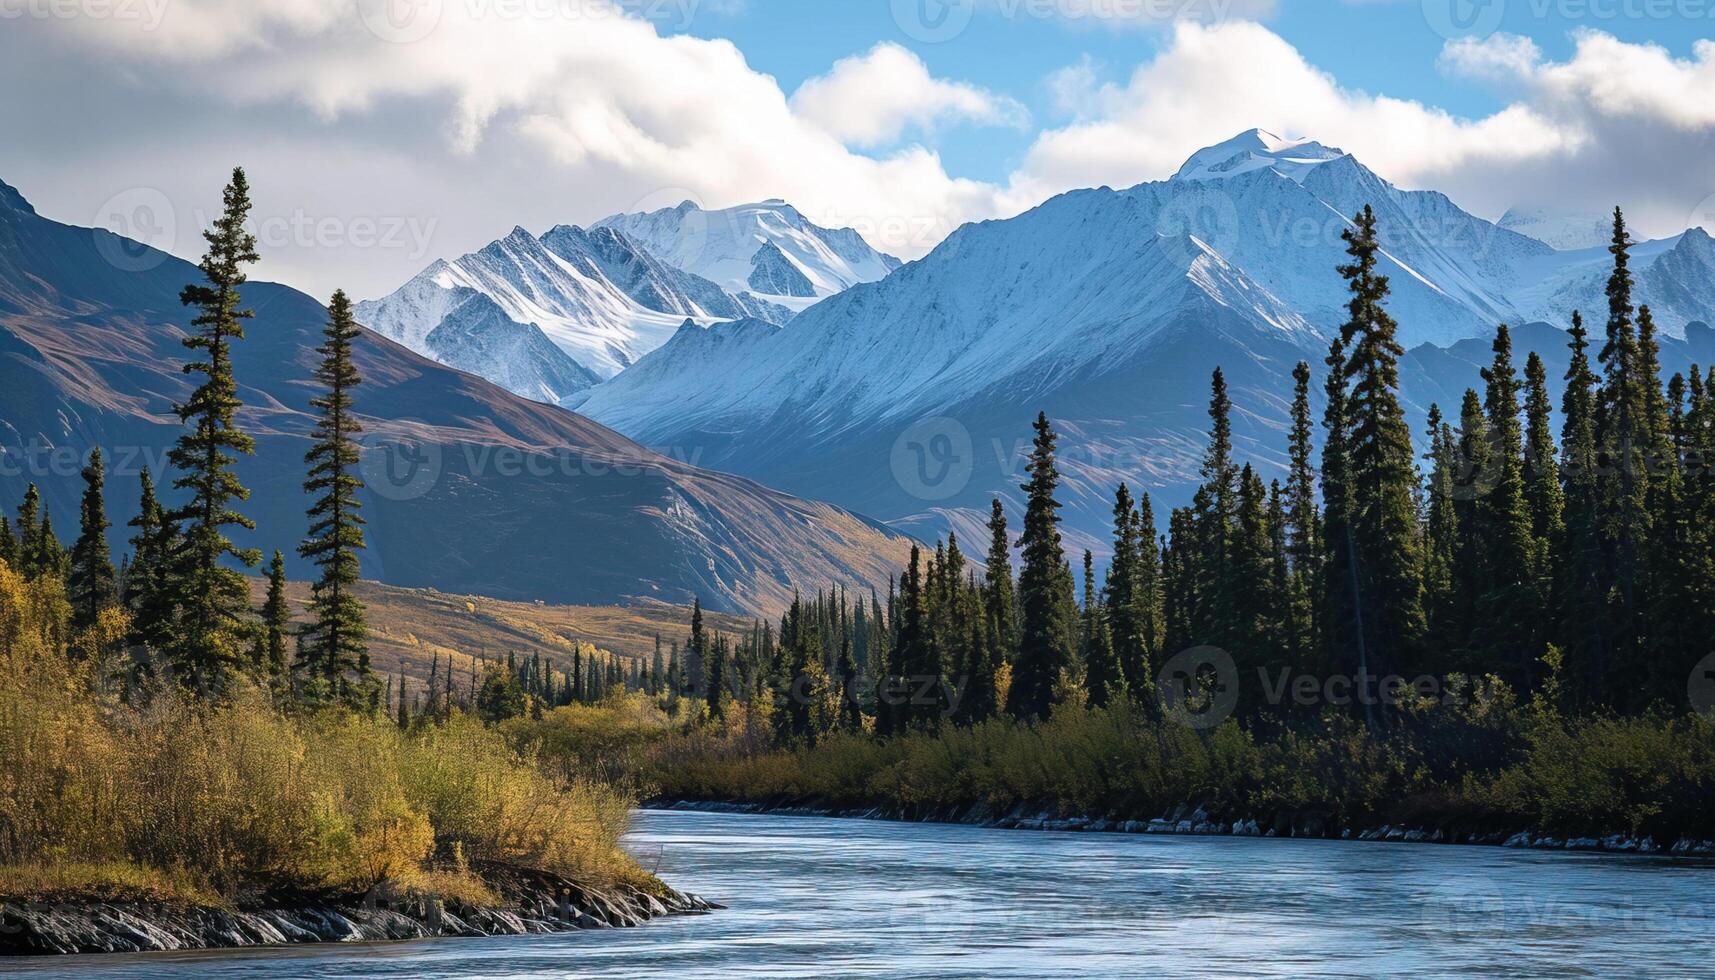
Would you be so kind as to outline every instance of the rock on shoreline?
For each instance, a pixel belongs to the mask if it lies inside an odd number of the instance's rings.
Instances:
[[[957,824],[1019,830],[1302,838],[1377,842],[1453,844],[1700,857],[1715,855],[1715,841],[1684,838],[1669,846],[1657,843],[1653,838],[1614,834],[1598,837],[1563,838],[1527,832],[1462,831],[1387,825],[1355,832],[1350,829],[1334,830],[1319,813],[1283,814],[1263,824],[1254,819],[1213,820],[1203,808],[1185,804],[1160,817],[1148,820],[1127,820],[1058,815],[1052,808],[1023,804],[997,815],[982,804],[960,807],[945,807],[919,812],[881,806],[840,806],[800,801],[742,802],[668,799],[646,802],[645,809],[825,817]]]
[[[411,940],[428,938],[542,934],[593,928],[635,927],[660,916],[703,913],[721,906],[671,889],[658,896],[627,884],[609,889],[590,889],[566,878],[535,871],[503,869],[494,883],[510,903],[508,907],[468,907],[419,898],[389,902],[366,896],[286,902],[263,902],[251,908],[228,909],[146,902],[0,902],[0,956],[147,952],[324,943]]]

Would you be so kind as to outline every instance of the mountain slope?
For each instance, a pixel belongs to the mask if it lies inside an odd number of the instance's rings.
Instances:
[[[773,614],[789,602],[794,591],[838,581],[881,585],[903,560],[903,541],[861,517],[649,451],[580,415],[528,401],[364,332],[355,355],[364,383],[355,396],[365,429],[367,550],[363,575],[396,585],[559,603],[609,603],[642,597],[682,603],[697,595],[713,609]],[[193,265],[102,232],[43,220],[12,188],[0,183],[0,452],[0,501],[17,501],[28,482],[36,481],[61,529],[73,527],[79,494],[78,461],[89,446],[102,446],[109,462],[109,516],[121,530],[135,508],[137,469],[147,464],[160,476],[165,450],[181,430],[171,406],[187,394],[178,289],[200,276]],[[306,574],[294,552],[305,526],[301,488],[314,360],[326,312],[316,301],[287,287],[257,282],[242,291],[255,316],[233,354],[245,429],[257,437],[258,453],[239,462],[239,474],[255,495],[242,509],[260,524],[242,543],[287,553],[292,574]],[[136,260],[123,271],[106,260],[117,254]]]
[[[1175,178],[1119,191],[1103,188],[1063,194],[1016,218],[964,226],[926,257],[875,283],[859,285],[810,307],[782,331],[749,331],[743,343],[712,344],[685,330],[633,368],[579,396],[580,410],[650,445],[698,448],[701,461],[859,509],[921,534],[973,524],[994,494],[1017,499],[1030,419],[1045,409],[1062,430],[1068,528],[1075,540],[1097,542],[1109,524],[1108,496],[1121,478],[1156,492],[1164,504],[1186,503],[1202,449],[1210,370],[1223,366],[1236,405],[1235,436],[1242,450],[1278,474],[1292,364],[1301,358],[1320,368],[1329,337],[1345,318],[1346,289],[1335,269],[1347,260],[1340,232],[1366,203],[1376,209],[1402,342],[1448,344],[1492,334],[1495,323],[1564,322],[1572,304],[1598,309],[1602,254],[1566,253],[1467,214],[1438,192],[1399,190],[1339,150],[1253,131],[1193,155]],[[1715,251],[1701,231],[1636,250],[1640,298],[1653,304],[1667,334],[1680,334],[1715,303]]]

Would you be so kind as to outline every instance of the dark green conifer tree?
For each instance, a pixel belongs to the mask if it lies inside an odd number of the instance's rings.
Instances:
[[[1338,269],[1350,288],[1349,319],[1341,328],[1341,339],[1348,352],[1343,372],[1351,387],[1347,409],[1352,509],[1350,523],[1356,578],[1363,672],[1376,677],[1412,668],[1424,629],[1418,547],[1416,492],[1418,481],[1410,434],[1399,398],[1398,360],[1404,353],[1397,339],[1397,325],[1385,308],[1389,280],[1376,270],[1380,246],[1373,210],[1367,205],[1342,235],[1353,262]]]
[[[33,580],[42,573],[41,558],[42,553],[41,540],[42,508],[39,488],[32,482],[27,488],[23,499],[18,508],[17,529],[18,539],[18,572],[27,580]]]
[[[1008,695],[1008,710],[1019,719],[1046,719],[1051,713],[1054,687],[1075,656],[1075,618],[1071,616],[1073,587],[1062,549],[1056,492],[1060,478],[1055,458],[1056,436],[1044,412],[1036,420],[1034,445],[1027,468],[1030,478],[1022,487],[1028,497],[1020,545],[1024,559],[1018,587],[1022,627],[1018,654]]]
[[[1320,519],[1317,512],[1316,477],[1313,460],[1313,424],[1309,394],[1311,371],[1308,363],[1301,361],[1293,368],[1294,389],[1288,450],[1289,468],[1286,490],[1287,506],[1288,552],[1291,574],[1287,603],[1287,636],[1293,661],[1300,669],[1308,668],[1322,646],[1316,612],[1319,606],[1321,569],[1324,558]]]
[[[308,469],[304,490],[311,497],[309,534],[297,552],[315,564],[320,572],[311,590],[310,619],[300,638],[300,667],[317,684],[357,708],[368,697],[375,681],[370,669],[364,606],[354,593],[360,574],[359,551],[365,548],[361,504],[356,496],[363,486],[356,470],[360,457],[356,437],[363,429],[353,414],[352,390],[362,382],[353,360],[353,342],[360,332],[345,292],[336,290],[331,300],[316,377],[323,390],[309,402],[317,413],[312,446],[305,458]]]
[[[992,502],[990,519],[988,523],[991,539],[986,559],[985,582],[985,601],[986,613],[994,623],[1000,644],[994,653],[1005,662],[1011,662],[1017,648],[1018,621],[1011,561],[1010,542],[1006,518],[1001,500],[997,497]]]
[[[234,508],[250,495],[233,470],[238,455],[254,453],[254,440],[238,427],[236,415],[240,405],[229,345],[244,338],[243,322],[254,314],[240,306],[239,287],[246,281],[245,266],[258,260],[255,237],[244,228],[251,205],[244,170],[236,168],[223,196],[223,212],[204,236],[209,247],[200,265],[205,282],[185,286],[180,302],[199,309],[183,345],[205,359],[186,363],[184,372],[204,375],[203,382],[176,411],[187,427],[168,457],[180,474],[173,484],[190,495],[184,507],[174,512],[174,522],[183,526],[183,537],[174,554],[172,579],[180,612],[166,641],[167,652],[186,684],[205,693],[218,691],[231,670],[241,663],[249,630],[249,589],[244,575],[225,564],[228,557],[249,568],[260,562],[257,550],[237,547],[227,535],[227,528],[254,529],[254,522]]]
[[[159,649],[170,634],[176,609],[172,573],[172,561],[177,545],[177,530],[158,501],[150,472],[146,466],[141,472],[139,514],[127,524],[137,532],[130,540],[132,555],[125,579],[125,604],[132,617],[131,642]]]
[[[1649,427],[1652,399],[1644,379],[1644,354],[1640,351],[1632,301],[1633,279],[1629,269],[1629,253],[1632,243],[1620,209],[1615,209],[1610,249],[1614,266],[1607,285],[1609,311],[1606,342],[1600,354],[1604,377],[1596,402],[1600,528],[1605,558],[1604,592],[1611,597],[1603,621],[1607,624],[1608,672],[1625,671],[1626,678],[1609,678],[1611,691],[1632,694],[1640,689],[1635,677],[1648,666],[1642,651],[1645,607],[1641,593],[1651,524],[1648,456],[1654,443]]]
[[[728,654],[727,645],[724,638],[718,636],[711,646],[705,669],[706,682],[705,701],[710,719],[724,721],[727,696],[728,674]],[[700,605],[697,612],[700,617]]]
[[[1483,483],[1485,492],[1478,501],[1479,533],[1486,547],[1487,581],[1477,606],[1475,647],[1486,670],[1504,678],[1521,691],[1532,687],[1540,654],[1538,617],[1543,599],[1536,591],[1535,560],[1539,549],[1534,537],[1523,472],[1524,452],[1520,423],[1519,381],[1512,361],[1510,332],[1504,323],[1498,328],[1492,346],[1494,356],[1491,366],[1482,372],[1486,385],[1484,408],[1488,439],[1488,472],[1493,475]]]
[[[1459,453],[1452,427],[1445,421],[1438,404],[1431,404],[1428,415],[1429,474],[1424,531],[1424,576],[1426,623],[1429,654],[1434,659],[1446,663],[1449,652],[1464,647],[1466,638],[1462,635],[1455,585],[1460,555],[1458,504],[1455,498],[1459,468]]]
[[[1607,633],[1603,625],[1607,600],[1606,559],[1603,546],[1601,456],[1597,424],[1599,378],[1595,374],[1588,355],[1588,335],[1579,313],[1573,312],[1569,333],[1572,356],[1565,380],[1562,403],[1561,468],[1565,501],[1565,532],[1556,550],[1557,591],[1562,597],[1558,635],[1564,653],[1570,690],[1575,701],[1588,706],[1607,703]]]
[[[272,683],[284,684],[289,674],[288,638],[291,633],[289,604],[286,592],[286,573],[283,554],[276,550],[268,567],[268,585],[262,613],[260,656],[255,666],[260,675]]]
[[[91,451],[82,475],[85,485],[80,514],[80,533],[72,549],[70,574],[67,583],[68,598],[72,605],[74,627],[86,629],[95,625],[102,610],[115,605],[118,600],[117,578],[107,539],[107,531],[111,525],[105,514],[104,491],[105,472],[100,448]]]

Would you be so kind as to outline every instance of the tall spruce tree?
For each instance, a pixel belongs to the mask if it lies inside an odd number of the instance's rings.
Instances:
[[[1542,607],[1534,572],[1538,547],[1534,537],[1523,472],[1524,452],[1520,423],[1519,381],[1513,365],[1510,331],[1503,323],[1497,330],[1492,346],[1493,363],[1481,373],[1485,381],[1484,411],[1489,445],[1488,466],[1494,475],[1484,483],[1488,491],[1478,500],[1479,532],[1486,545],[1488,573],[1484,594],[1479,598],[1477,620],[1479,636],[1474,645],[1482,651],[1482,661],[1490,671],[1511,681],[1518,689],[1527,689],[1533,682],[1537,660],[1542,652],[1537,618]]]
[[[1212,372],[1209,414],[1210,430],[1201,471],[1203,481],[1196,504],[1199,527],[1199,597],[1197,629],[1200,642],[1222,646],[1231,645],[1240,634],[1238,601],[1242,588],[1232,552],[1240,495],[1239,467],[1234,463],[1231,433],[1231,404],[1222,370],[1218,367]]]
[[[724,721],[726,714],[726,703],[729,697],[727,690],[729,682],[728,648],[724,637],[717,636],[711,647],[706,666],[706,681],[705,702],[710,718],[717,721]]]
[[[1565,530],[1556,552],[1557,590],[1562,597],[1558,635],[1562,645],[1573,699],[1587,706],[1607,703],[1607,634],[1602,624],[1606,611],[1606,559],[1603,546],[1601,457],[1597,418],[1600,381],[1590,362],[1588,334],[1579,312],[1573,312],[1569,332],[1571,355],[1562,398],[1561,467],[1565,500]]]
[[[1412,667],[1424,630],[1415,494],[1418,481],[1410,433],[1399,398],[1398,360],[1404,353],[1397,339],[1397,325],[1384,307],[1389,291],[1388,279],[1376,270],[1380,246],[1373,209],[1368,204],[1342,236],[1353,262],[1338,269],[1350,288],[1349,317],[1341,329],[1341,340],[1348,351],[1344,368],[1350,387],[1347,410],[1352,509],[1350,523],[1359,621],[1363,635],[1364,672],[1376,677]]]
[[[1600,354],[1604,377],[1596,402],[1596,428],[1598,452],[1599,524],[1605,557],[1604,591],[1612,597],[1603,620],[1608,626],[1609,672],[1638,670],[1646,667],[1641,651],[1644,631],[1641,589],[1650,528],[1648,455],[1654,440],[1648,430],[1652,399],[1643,380],[1643,356],[1639,348],[1632,299],[1633,280],[1628,264],[1632,243],[1619,207],[1615,209],[1610,249],[1614,265],[1607,284],[1608,314],[1606,342]],[[1624,685],[1627,692],[1637,691],[1636,683]]]
[[[1022,627],[1018,654],[1008,695],[1008,711],[1019,719],[1047,719],[1052,712],[1054,689],[1063,671],[1070,667],[1075,655],[1075,618],[1071,615],[1073,586],[1062,549],[1056,493],[1060,479],[1055,456],[1057,437],[1043,412],[1034,423],[1035,438],[1027,470],[1030,478],[1022,487],[1028,499],[1020,544],[1024,559],[1018,585]]]
[[[63,581],[67,576],[68,569],[66,553],[53,527],[51,516],[44,510],[35,538],[31,567],[35,569],[38,576],[52,576]]]
[[[1359,628],[1359,582],[1352,549],[1356,539],[1352,527],[1355,501],[1352,483],[1345,347],[1338,336],[1331,343],[1326,365],[1321,481],[1323,497],[1322,525],[1324,550],[1320,594],[1324,665],[1333,670],[1348,670],[1354,661],[1364,669],[1369,669],[1365,631]]]
[[[1113,509],[1114,529],[1113,552],[1106,580],[1106,618],[1122,677],[1129,689],[1140,689],[1149,670],[1150,657],[1145,634],[1142,589],[1142,561],[1139,523],[1140,519],[1128,486],[1122,482],[1117,490]]]
[[[137,532],[130,540],[132,555],[125,579],[125,604],[132,617],[132,642],[156,649],[161,648],[171,633],[176,609],[172,562],[177,546],[177,529],[156,497],[155,486],[149,469],[145,466],[140,473],[139,513],[127,524]]]
[[[359,332],[347,294],[337,290],[331,298],[316,377],[323,391],[310,401],[317,414],[312,446],[304,458],[308,468],[304,489],[310,498],[308,538],[297,548],[300,555],[314,563],[320,571],[311,591],[310,620],[300,637],[300,667],[329,696],[339,696],[356,708],[367,699],[374,680],[369,663],[364,606],[353,592],[361,574],[358,552],[366,547],[358,493],[363,485],[356,473],[360,450],[354,439],[363,429],[353,414],[352,390],[362,382],[353,360],[353,343]]]
[[[1146,705],[1154,705],[1155,665],[1161,662],[1163,624],[1162,597],[1161,546],[1150,495],[1144,492],[1140,499],[1135,521],[1138,552],[1133,590],[1137,632],[1142,642],[1143,661],[1141,665],[1133,664],[1131,673],[1126,675],[1128,688],[1133,698]]]
[[[256,667],[260,675],[278,685],[285,684],[289,669],[288,638],[291,634],[290,609],[286,589],[286,572],[283,554],[276,549],[267,570],[267,590],[262,610],[261,641]]]
[[[1288,450],[1289,470],[1286,490],[1287,506],[1288,552],[1291,574],[1289,588],[1287,637],[1294,663],[1300,670],[1312,666],[1313,651],[1321,649],[1317,611],[1323,551],[1320,519],[1317,512],[1316,475],[1313,460],[1313,424],[1309,394],[1311,378],[1310,364],[1300,360],[1293,370],[1294,389]]]
[[[67,582],[68,598],[72,604],[74,626],[83,630],[95,626],[102,610],[114,606],[118,600],[117,578],[106,534],[111,525],[105,514],[104,491],[105,473],[101,451],[97,448],[91,451],[82,475],[85,484],[80,513],[80,533],[72,549],[70,575]]]
[[[1543,360],[1536,352],[1530,352],[1526,367],[1525,494],[1532,521],[1532,533],[1538,544],[1537,573],[1544,581],[1552,576],[1550,553],[1565,535],[1565,497],[1560,478],[1559,452],[1552,426],[1553,407]],[[1545,595],[1549,591],[1546,584],[1541,588]]]
[[[990,519],[987,526],[991,536],[989,549],[986,556],[985,599],[986,612],[994,624],[999,645],[993,653],[1004,662],[1010,662],[1017,648],[1018,632],[1018,620],[1011,560],[1011,547],[1006,517],[1001,500],[997,497],[992,502]]]
[[[35,483],[30,483],[17,510],[18,556],[18,572],[27,580],[32,580],[42,574],[42,507],[39,489]]]
[[[258,550],[238,548],[227,535],[229,528],[254,529],[254,522],[234,508],[250,495],[233,470],[238,455],[253,454],[255,441],[238,427],[236,415],[240,402],[231,362],[231,343],[244,339],[243,322],[254,314],[240,306],[239,287],[246,281],[245,266],[257,261],[256,240],[244,227],[251,204],[244,170],[235,169],[223,195],[223,212],[204,234],[208,249],[199,267],[206,282],[187,285],[181,293],[181,302],[198,310],[183,344],[201,358],[183,366],[187,374],[203,374],[203,382],[176,411],[187,427],[168,457],[180,474],[173,485],[190,496],[184,507],[173,513],[175,522],[183,526],[183,537],[174,555],[172,579],[180,612],[167,643],[167,652],[187,685],[207,693],[218,690],[232,669],[242,663],[249,626],[249,590],[244,574],[226,565],[227,558],[252,568],[262,559]]]
[[[1444,420],[1439,405],[1432,404],[1429,409],[1427,434],[1430,466],[1424,529],[1424,579],[1426,622],[1429,649],[1435,656],[1444,658],[1448,652],[1464,645],[1464,637],[1455,631],[1458,626],[1455,581],[1460,559],[1458,504],[1455,499],[1460,458],[1452,427]]]

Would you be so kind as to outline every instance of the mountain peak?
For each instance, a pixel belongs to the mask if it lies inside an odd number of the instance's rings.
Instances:
[[[1220,179],[1255,170],[1269,168],[1297,182],[1315,165],[1347,156],[1342,150],[1308,139],[1286,139],[1259,128],[1253,128],[1224,141],[1196,151],[1174,175],[1173,180],[1203,180]]]

